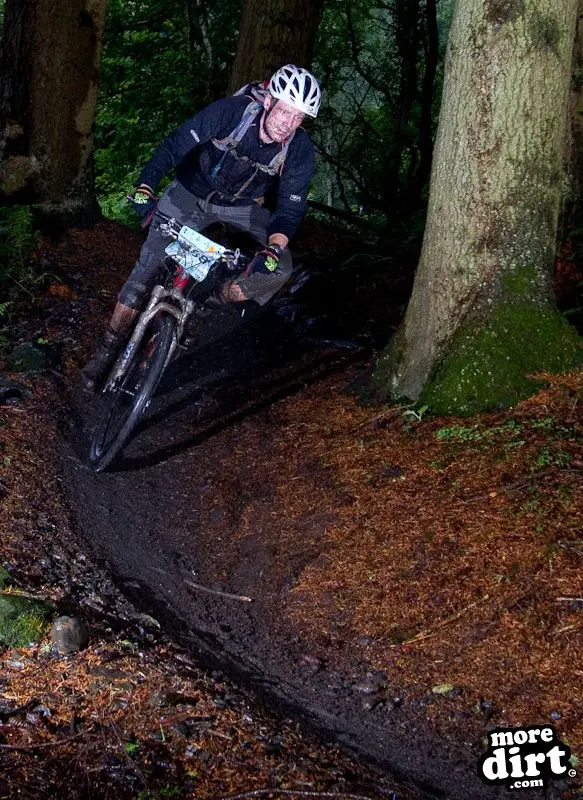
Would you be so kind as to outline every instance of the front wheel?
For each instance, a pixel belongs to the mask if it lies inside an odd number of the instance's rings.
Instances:
[[[100,472],[108,467],[127,443],[147,407],[163,373],[172,343],[176,322],[175,318],[160,312],[152,318],[126,369],[117,386],[106,394],[106,405],[97,425],[90,447],[89,463],[94,472]]]

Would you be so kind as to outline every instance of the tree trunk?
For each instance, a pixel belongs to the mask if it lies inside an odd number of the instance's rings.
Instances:
[[[575,191],[580,204],[583,199],[583,0],[579,0],[578,16],[573,58],[573,73],[571,97],[571,135],[572,139],[571,158],[571,171],[575,184]]]
[[[2,174],[0,180],[0,202],[39,204],[45,212],[86,220],[96,213],[92,174],[93,128],[96,104],[100,49],[107,0],[71,0],[65,3],[55,3],[51,0],[7,0],[0,66],[4,80],[1,98],[1,118]]]
[[[432,159],[433,145],[433,110],[435,82],[439,56],[439,37],[437,21],[437,9],[436,0],[426,0],[425,15],[425,42],[424,69],[420,100],[420,110],[418,140],[419,161],[414,170],[410,172],[411,194],[410,207],[419,207],[422,192],[429,179]]]
[[[445,82],[433,162],[427,225],[413,292],[403,324],[377,365],[373,382],[382,395],[420,400],[440,413],[473,413],[479,409],[508,406],[531,391],[533,384],[524,376],[530,372],[567,368],[581,356],[577,337],[556,311],[552,289],[552,273],[560,199],[564,186],[565,134],[577,0],[468,0],[457,4],[447,49]]]
[[[241,17],[239,42],[230,80],[229,91],[233,92],[250,81],[267,79],[279,67],[288,63],[294,63],[303,67],[310,67],[318,27],[323,6],[323,0],[244,0]]]

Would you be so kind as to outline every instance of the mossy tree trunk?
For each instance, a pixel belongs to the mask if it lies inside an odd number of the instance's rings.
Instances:
[[[279,67],[289,62],[309,69],[312,58],[315,41],[323,6],[323,0],[244,0],[242,10],[239,40],[228,91],[233,92],[249,81],[267,79]]]
[[[373,383],[381,396],[420,400],[441,413],[472,413],[478,410],[509,405],[533,389],[525,374],[545,369],[558,370],[578,360],[578,339],[555,310],[552,279],[560,198],[563,193],[567,111],[578,0],[466,0],[456,5],[446,56],[444,88],[433,162],[427,224],[412,296],[401,328],[378,362]]]
[[[0,185],[0,202],[38,204],[48,213],[83,219],[91,218],[96,211],[92,175],[93,128],[96,105],[100,50],[107,0],[71,0],[57,4],[51,0],[7,0],[0,63],[3,80],[0,98],[0,143],[2,162]]]

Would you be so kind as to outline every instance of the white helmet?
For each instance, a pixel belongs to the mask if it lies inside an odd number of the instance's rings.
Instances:
[[[321,91],[317,80],[309,71],[291,64],[282,67],[274,73],[269,82],[269,91],[272,96],[291,105],[303,113],[315,118],[317,116],[321,100]]]

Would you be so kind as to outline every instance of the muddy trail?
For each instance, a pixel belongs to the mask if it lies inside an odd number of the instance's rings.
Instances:
[[[501,477],[495,458],[482,450],[469,452],[473,481],[454,470],[464,468],[466,455],[457,445],[452,461],[432,433],[442,422],[428,423],[403,433],[402,409],[361,408],[346,392],[365,377],[376,353],[395,329],[405,308],[415,262],[416,247],[380,250],[353,237],[331,237],[319,229],[296,256],[299,280],[296,288],[242,324],[230,310],[210,324],[207,343],[173,361],[130,445],[107,473],[95,474],[86,466],[89,440],[100,402],[83,394],[76,374],[99,336],[113,298],[135,255],[137,238],[106,223],[92,232],[80,232],[40,252],[46,268],[59,276],[40,303],[42,321],[27,322],[17,336],[20,340],[39,337],[60,352],[60,368],[50,373],[58,399],[47,409],[59,427],[55,455],[75,535],[136,608],[160,622],[165,635],[191,653],[196,662],[219,671],[278,711],[363,760],[381,767],[403,797],[490,799],[510,795],[505,789],[487,787],[477,778],[485,731],[494,726],[548,719],[548,696],[526,691],[517,669],[506,680],[481,661],[461,661],[459,656],[489,640],[492,610],[485,603],[475,618],[461,615],[475,606],[466,576],[463,548],[450,549],[460,529],[479,566],[484,542],[498,540],[501,560],[524,562],[524,552],[504,533],[519,524],[509,501],[493,509],[504,492],[483,492],[502,479],[513,491],[542,444],[557,448],[557,466],[543,471],[540,486],[560,477],[574,498],[582,460],[576,441],[573,396],[566,389],[544,397],[545,415],[554,407],[576,467],[562,472],[561,441],[542,441],[527,406],[509,428],[503,419],[485,423],[504,436],[523,437],[507,444],[522,458],[509,466],[505,438],[499,444],[506,460]],[[415,628],[398,626],[388,644],[375,630],[393,630],[381,607],[390,607],[398,583],[398,606],[414,606]],[[350,544],[356,527],[352,560],[365,566],[353,576],[350,564],[335,556],[331,531],[337,530]],[[565,705],[565,722],[578,725],[577,694],[571,682],[548,688],[553,707],[569,686],[570,706]],[[575,594],[576,564],[557,562],[560,592]],[[501,651],[521,660],[523,628],[512,622],[514,652]],[[387,518],[379,540],[372,539],[366,527],[376,518]],[[522,590],[509,582],[508,609],[523,603]],[[558,783],[528,797],[556,798],[565,787]],[[572,620],[549,611],[549,625],[560,631]],[[430,630],[426,645],[409,646],[416,632]],[[431,638],[433,619],[443,619],[445,636]],[[361,592],[372,613],[358,620]],[[484,532],[473,524],[478,517],[492,521]],[[410,569],[409,552],[428,575]],[[478,582],[491,573],[490,563],[473,578]],[[359,549],[358,527],[363,520],[363,546]],[[460,484],[473,504],[460,500]],[[378,584],[374,572],[390,574]],[[432,546],[432,530],[443,531]]]
[[[312,540],[325,532],[326,515],[298,521],[297,538],[282,551],[269,536],[279,513],[272,486],[258,479],[257,464],[269,464],[280,400],[330,377],[347,383],[368,366],[372,349],[379,339],[377,330],[363,332],[362,319],[336,313],[326,317],[318,308],[327,281],[315,278],[309,291],[277,305],[193,354],[188,353],[170,367],[149,410],[122,458],[105,474],[94,475],[85,465],[88,442],[99,404],[78,391],[74,380],[66,389],[67,403],[58,411],[64,440],[63,481],[76,525],[100,563],[107,565],[119,587],[137,607],[161,621],[165,631],[210,667],[217,668],[249,688],[279,712],[297,718],[314,731],[420,789],[429,798],[481,798],[504,796],[498,789],[487,789],[477,778],[474,749],[441,738],[427,726],[422,713],[406,706],[358,652],[344,653],[342,664],[327,664],[295,626],[284,621],[279,608],[302,568],[312,560]],[[266,515],[252,536],[241,539],[237,534],[249,497],[265,499]],[[231,472],[230,462],[243,426],[255,443],[242,470]],[[207,516],[202,507],[225,480],[229,486],[226,498]],[[336,287],[337,309],[350,306],[340,284]]]
[[[250,384],[248,374],[237,381],[223,361],[209,360],[207,373],[193,378],[189,363],[172,369],[138,434],[117,466],[110,473],[95,475],[80,462],[87,446],[87,407],[76,416],[68,437],[72,456],[63,462],[64,481],[79,529],[99,559],[108,563],[121,590],[140,608],[162,622],[164,629],[207,664],[242,682],[281,713],[301,719],[321,735],[388,769],[399,778],[412,781],[432,797],[496,797],[478,782],[473,755],[437,739],[428,731],[419,730],[395,697],[378,710],[366,704],[368,688],[353,689],[367,679],[367,667],[356,658],[346,674],[324,667],[294,629],[281,626],[277,619],[277,598],[288,591],[298,570],[310,560],[309,537],[313,535],[312,523],[290,553],[280,554],[270,542],[267,527],[249,542],[228,541],[228,526],[235,527],[244,509],[246,492],[261,491],[251,477],[227,475],[233,482],[232,504],[215,510],[216,528],[210,530],[201,524],[200,500],[213,491],[214,482],[223,479],[222,465],[228,462],[241,419],[256,430],[258,447],[252,459],[268,459],[274,402],[326,373],[346,369],[348,356],[332,351],[301,356],[278,369],[265,362]],[[326,519],[315,522],[322,530]]]

